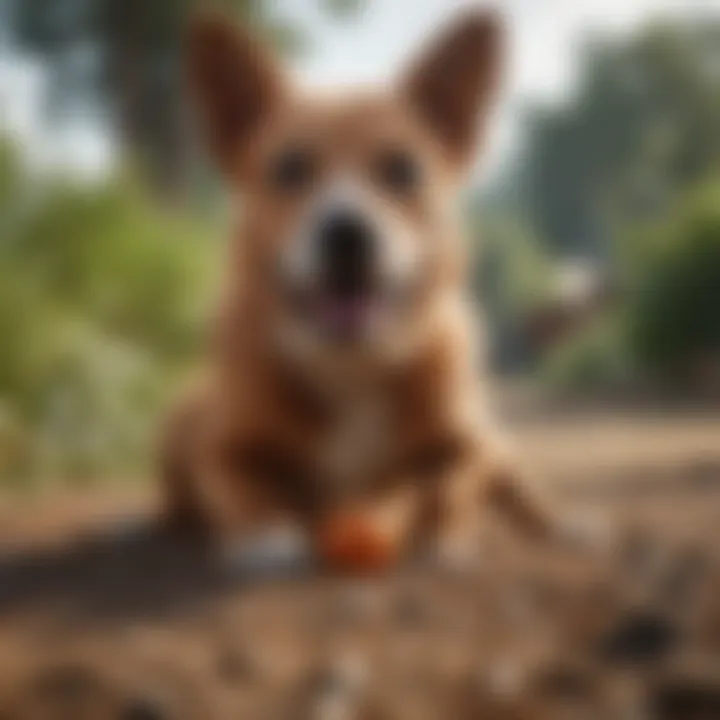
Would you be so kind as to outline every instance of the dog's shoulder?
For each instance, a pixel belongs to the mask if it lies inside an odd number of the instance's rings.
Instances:
[[[419,345],[415,353],[390,376],[390,392],[399,407],[409,414],[423,414],[423,410],[438,404],[442,405],[461,396],[466,396],[470,385],[476,385],[484,370],[485,341],[482,319],[469,300],[460,293],[454,293],[439,304],[427,321],[429,326],[425,341]]]

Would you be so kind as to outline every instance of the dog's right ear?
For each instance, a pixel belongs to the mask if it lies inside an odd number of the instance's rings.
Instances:
[[[451,162],[461,169],[468,166],[478,141],[482,138],[487,112],[495,97],[501,74],[504,40],[504,23],[495,11],[469,10],[460,15],[450,27],[436,39],[412,66],[403,80],[402,92],[442,146]]]
[[[238,173],[242,158],[253,136],[282,100],[285,93],[285,81],[280,69],[261,43],[222,14],[203,10],[190,20],[187,42],[187,74],[211,153],[221,169],[230,176]]]

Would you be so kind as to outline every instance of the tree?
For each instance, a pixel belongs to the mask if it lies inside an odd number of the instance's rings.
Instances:
[[[588,45],[576,93],[561,107],[533,109],[528,118],[529,134],[527,160],[520,169],[523,210],[529,214],[537,230],[559,252],[586,253],[605,258],[614,227],[658,214],[684,188],[715,171],[720,159],[720,27],[717,22],[658,23],[625,40],[596,40]]]
[[[641,366],[674,380],[705,381],[711,373],[716,383],[720,378],[720,218],[720,184],[716,181],[694,191],[671,209],[659,223],[638,232],[634,256],[629,263],[628,313],[630,342]]]
[[[482,203],[476,203],[468,212],[469,235],[477,241],[473,243],[475,274],[473,279],[476,293],[484,308],[492,341],[493,362],[504,369],[518,369],[528,364],[531,356],[522,330],[529,312],[548,301],[551,286],[552,268],[541,243],[518,219],[500,211],[488,211]]]
[[[164,394],[170,390],[173,378],[190,362],[198,343],[214,252],[213,230],[181,213],[164,211],[151,201],[136,178],[111,178],[101,185],[81,186],[50,180],[29,182],[22,157],[10,143],[0,141],[0,335],[4,340],[0,358],[0,481],[23,481],[28,475],[76,478],[106,471],[125,472],[146,456]]]
[[[165,197],[184,196],[191,178],[193,148],[188,139],[188,118],[180,60],[184,24],[189,12],[199,0],[10,0],[9,28],[12,36],[19,45],[45,60],[51,78],[48,108],[52,113],[77,104],[104,109],[122,148],[130,152],[158,193]],[[224,0],[228,10],[254,25],[285,48],[298,48],[301,38],[296,28],[281,24],[272,17],[264,0]]]

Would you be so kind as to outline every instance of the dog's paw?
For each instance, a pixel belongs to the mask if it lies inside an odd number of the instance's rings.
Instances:
[[[615,532],[607,518],[596,514],[582,513],[556,519],[553,529],[553,538],[559,547],[573,551],[597,553],[602,554],[609,553],[613,548],[615,541]]]
[[[303,574],[312,570],[315,564],[315,556],[307,539],[301,532],[288,528],[272,529],[245,536],[225,545],[221,551],[221,564],[223,569],[231,574],[249,578],[264,578],[299,574]]]
[[[431,551],[431,560],[437,569],[451,573],[464,574],[476,570],[481,564],[482,558],[479,546],[475,538],[441,538]]]
[[[418,567],[455,575],[462,575],[479,570],[485,567],[486,555],[485,550],[477,534],[464,533],[456,534],[446,534],[441,534],[413,550],[409,557],[411,567]]]

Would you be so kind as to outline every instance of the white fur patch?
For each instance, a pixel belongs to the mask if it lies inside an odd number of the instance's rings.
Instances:
[[[225,548],[222,559],[224,566],[232,572],[244,575],[268,577],[282,574],[299,572],[310,569],[314,563],[314,556],[307,537],[298,530],[283,527],[281,528],[270,528],[249,536],[243,537]]]
[[[419,245],[412,236],[411,230],[398,214],[391,211],[369,190],[351,176],[344,176],[333,179],[310,201],[307,211],[295,231],[282,262],[284,271],[295,283],[308,286],[317,283],[320,271],[319,243],[317,230],[325,217],[341,211],[353,211],[365,218],[376,229],[378,236],[378,250],[380,254],[380,271],[388,282],[402,281],[414,272],[419,262],[418,251]]]
[[[382,461],[388,449],[388,425],[387,408],[382,399],[373,393],[366,393],[360,390],[347,398],[339,419],[323,448],[321,462],[327,473],[342,487],[350,489],[372,473]]]

